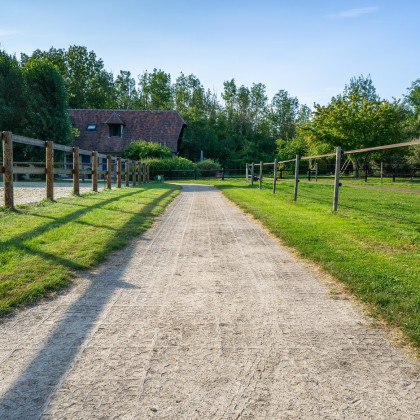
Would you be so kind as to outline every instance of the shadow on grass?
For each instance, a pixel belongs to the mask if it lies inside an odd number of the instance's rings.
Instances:
[[[39,418],[47,406],[52,394],[78,353],[101,312],[115,291],[119,289],[126,289],[137,288],[132,284],[122,281],[126,268],[130,261],[132,253],[127,258],[125,263],[112,268],[106,267],[99,272],[76,302],[69,307],[63,319],[56,327],[42,348],[0,400],[0,418],[16,419],[31,418]],[[141,220],[144,231],[148,226],[148,218],[153,215],[153,209],[169,196],[173,191],[169,190],[145,206],[139,214],[131,217],[119,230],[129,230],[133,228],[138,233],[138,225]],[[107,244],[111,247],[113,241],[119,234],[118,230]],[[69,262],[65,260],[56,262],[69,265]],[[62,222],[69,221],[68,217],[64,217]],[[70,219],[73,220],[77,217],[73,214]],[[110,199],[103,202],[111,202],[116,200]]]

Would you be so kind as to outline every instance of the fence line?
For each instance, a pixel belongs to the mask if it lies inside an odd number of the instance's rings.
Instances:
[[[338,207],[339,187],[343,185],[340,183],[341,161],[341,155],[345,155],[359,153],[404,147],[420,145],[420,140],[415,140],[413,141],[400,143],[346,151],[341,151],[341,147],[338,146],[335,153],[331,153],[319,155],[302,157],[296,155],[295,159],[283,160],[284,161],[265,162],[246,164],[246,182],[249,183],[249,170],[251,167],[251,185],[252,187],[255,179],[254,170],[254,166],[259,166],[260,170],[258,179],[259,183],[259,190],[262,186],[263,175],[262,170],[263,166],[273,166],[274,171],[273,178],[268,178],[273,180],[273,194],[275,194],[276,190],[277,175],[278,165],[293,162],[295,162],[294,185],[294,200],[296,203],[298,197],[299,169],[299,162],[302,160],[316,159],[335,156],[336,159],[334,171],[334,185],[333,204],[332,208],[335,213]],[[315,173],[316,181],[318,178],[318,162],[315,165]],[[383,162],[381,162],[381,184],[383,179]],[[310,180],[312,170],[308,169],[308,180]],[[280,179],[282,179],[282,171],[280,168]],[[367,174],[365,171],[365,181],[367,178]],[[395,171],[392,178],[395,180]]]
[[[108,189],[111,189],[112,178],[116,179],[117,189],[122,187],[122,175],[125,174],[125,187],[130,185],[130,165],[132,170],[132,185],[136,186],[136,176],[139,183],[146,183],[150,181],[150,171],[149,164],[125,159],[108,154],[102,154],[95,151],[86,150],[32,138],[16,135],[10,132],[0,132],[3,150],[3,162],[0,166],[0,171],[3,175],[4,193],[4,201],[7,208],[14,209],[13,179],[16,174],[35,175],[45,175],[46,183],[46,198],[54,200],[54,175],[59,174],[72,176],[74,195],[80,195],[80,174],[83,181],[86,175],[91,176],[93,191],[98,192],[98,176],[103,174]],[[13,162],[13,143],[45,148],[45,162]],[[71,162],[54,162],[54,151],[66,152],[73,157]],[[80,155],[89,157],[89,162],[80,162]],[[43,165],[35,167],[19,165],[36,165]],[[68,168],[71,164],[72,169]],[[122,168],[124,163],[124,172]]]

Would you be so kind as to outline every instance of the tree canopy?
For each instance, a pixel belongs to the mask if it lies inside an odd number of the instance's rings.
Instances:
[[[333,150],[338,145],[347,150],[395,142],[420,136],[420,78],[413,82],[403,100],[388,101],[380,98],[370,76],[354,76],[344,87],[343,92],[333,97],[327,105],[314,104],[313,111],[284,89],[280,89],[272,98],[268,98],[266,86],[257,82],[250,86],[238,85],[234,78],[225,81],[220,97],[204,87],[196,75],[181,73],[176,79],[160,68],[141,72],[137,78],[128,71],[122,70],[115,76],[106,70],[103,61],[95,53],[82,46],[73,45],[66,49],[51,48],[47,51],[36,50],[30,55],[23,54],[20,61],[0,50],[0,129],[14,131],[21,134],[53,139],[65,143],[70,141],[70,124],[64,112],[65,108],[110,109],[177,110],[187,123],[180,154],[196,162],[203,151],[205,157],[219,161],[223,165],[239,165],[252,161],[293,158],[295,154],[321,153]]]

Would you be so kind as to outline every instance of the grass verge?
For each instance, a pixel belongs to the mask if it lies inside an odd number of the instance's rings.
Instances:
[[[380,315],[394,325],[398,326],[416,345],[420,346],[420,202],[419,195],[403,192],[359,189],[342,187],[340,190],[339,209],[337,213],[332,212],[332,202],[333,190],[331,186],[299,183],[298,201],[293,203],[293,183],[279,182],[276,195],[272,195],[272,183],[265,182],[261,191],[256,185],[252,188],[242,180],[229,180],[221,181],[209,180],[204,182],[217,186],[231,200],[258,219],[274,234],[287,244],[299,251],[301,255],[314,261],[335,277],[347,285],[348,289],[361,300],[370,303],[373,309],[373,315]]]
[[[68,284],[76,270],[85,269],[95,265],[105,258],[108,253],[126,245],[129,239],[145,231],[151,224],[154,218],[160,214],[179,192],[179,187],[166,184],[150,184],[136,187],[108,190],[104,190],[99,193],[90,193],[58,200],[54,202],[46,201],[34,204],[17,206],[17,211],[13,212],[2,209],[0,215],[0,316],[8,313],[13,307],[38,300],[41,297]]]

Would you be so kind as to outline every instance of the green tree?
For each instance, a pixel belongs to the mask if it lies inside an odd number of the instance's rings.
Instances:
[[[279,90],[272,99],[269,115],[269,117],[271,124],[272,133],[276,139],[288,140],[294,137],[296,131],[295,122],[297,121],[299,109],[299,100],[295,97],[291,97],[288,92],[284,90]]]
[[[132,109],[136,107],[137,101],[137,95],[135,79],[131,77],[131,73],[128,71],[123,71],[121,70],[114,83],[115,87],[115,102],[116,108],[121,109]]]
[[[141,109],[150,110],[168,110],[173,109],[173,98],[172,93],[171,78],[170,74],[155,68],[152,73],[146,71],[141,75],[139,77],[139,100],[138,104]]]
[[[32,59],[47,59],[58,68],[65,81],[66,87],[70,96],[69,101],[69,107],[76,109],[96,109],[115,108],[115,103],[114,82],[112,73],[106,72],[102,59],[97,58],[94,51],[89,51],[83,46],[71,45],[68,50],[52,48],[48,51],[35,50],[31,56],[23,54],[21,59],[23,64]]]
[[[313,152],[320,153],[331,151],[337,146],[341,146],[345,150],[364,148],[399,142],[404,139],[405,135],[403,130],[404,110],[399,101],[390,102],[386,100],[381,100],[372,94],[372,87],[368,88],[370,93],[366,95],[366,89],[358,87],[354,82],[350,89],[346,88],[343,94],[332,98],[331,103],[326,106],[315,105],[313,120],[302,126],[301,132],[304,136]],[[358,176],[359,156],[354,154],[353,161],[356,176]]]
[[[408,91],[407,95],[405,95],[404,101],[407,108],[407,117],[405,126],[406,130],[408,136],[412,138],[418,138],[420,135],[420,79],[416,79],[418,80],[414,81]]]
[[[4,51],[0,49],[0,131],[11,131],[17,134],[26,135],[27,115],[26,111],[28,96],[26,82],[16,57],[9,55]]]
[[[71,126],[67,110],[68,106],[68,96],[63,78],[56,67],[47,60],[31,59],[22,68],[29,94],[27,113],[27,128],[26,132],[30,137],[39,138],[52,141],[63,144],[71,144]]]

